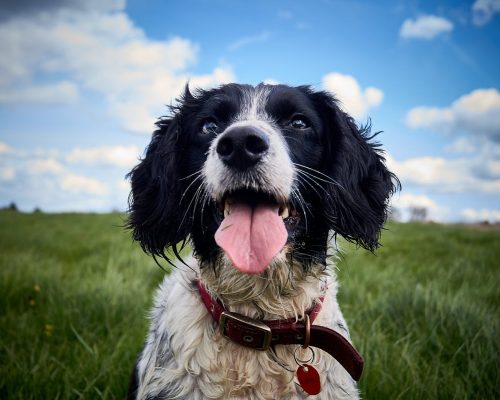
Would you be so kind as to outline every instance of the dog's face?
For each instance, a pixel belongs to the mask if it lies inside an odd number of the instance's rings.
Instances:
[[[170,117],[161,119],[143,160],[131,171],[130,226],[144,250],[154,255],[165,256],[165,247],[173,245],[176,254],[176,245],[190,236],[196,254],[203,265],[216,265],[220,257],[226,257],[240,272],[254,274],[262,273],[274,258],[285,253],[298,260],[306,270],[309,264],[325,264],[328,235],[331,231],[372,250],[378,245],[380,230],[386,218],[388,198],[398,183],[394,175],[387,170],[377,146],[369,142],[368,129],[359,129],[351,118],[339,109],[334,98],[325,92],[316,92],[308,87],[290,87],[283,85],[260,85],[256,86],[231,84],[207,91],[199,91],[194,95],[187,90]]]

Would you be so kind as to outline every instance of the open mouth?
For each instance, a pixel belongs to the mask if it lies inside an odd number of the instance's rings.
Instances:
[[[247,190],[238,190],[224,195],[218,206],[224,217],[215,235],[216,242],[224,251],[234,266],[243,273],[256,274],[263,272],[269,265],[271,261],[284,247],[288,238],[287,225],[291,224],[298,217],[297,211],[286,203],[279,201],[271,195],[266,193]]]
[[[252,190],[245,190],[243,189],[224,194],[224,195],[219,203],[219,209],[224,218],[230,214],[233,204],[243,202],[255,207],[259,204],[277,205],[278,209],[278,215],[287,223],[289,219],[298,217],[297,210],[286,202],[282,201],[278,201],[275,197],[268,193],[260,192],[256,192]]]

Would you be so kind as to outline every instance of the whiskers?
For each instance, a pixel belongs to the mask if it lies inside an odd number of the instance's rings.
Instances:
[[[179,230],[185,222],[188,215],[194,216],[198,207],[200,208],[201,221],[201,225],[203,229],[203,216],[205,207],[210,201],[211,197],[208,191],[206,181],[205,181],[202,168],[199,170],[178,180],[181,181],[191,178],[191,181],[182,194],[179,203],[179,210],[183,201],[189,201],[188,205],[185,210],[183,217],[179,226]],[[186,197],[194,190],[190,198]],[[194,189],[197,183],[198,187]]]
[[[340,183],[322,172],[310,167],[297,163],[293,163],[299,176],[299,177],[303,178],[304,182],[310,185],[311,189],[312,189],[318,194],[317,188],[326,192],[326,190],[320,182],[322,182],[338,187],[343,191],[347,191]]]
[[[307,231],[307,212],[312,216],[312,212],[309,203],[305,201],[300,189],[303,189],[303,193],[314,193],[320,199],[334,195],[336,192],[327,190],[328,186],[331,185],[339,189],[344,193],[348,194],[347,190],[337,181],[322,172],[310,167],[296,163],[292,163],[295,167],[297,175],[295,179],[295,184],[291,191],[292,202],[297,203],[303,214]],[[331,219],[332,217],[327,214],[324,218]]]

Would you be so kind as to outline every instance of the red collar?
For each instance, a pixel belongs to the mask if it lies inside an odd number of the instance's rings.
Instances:
[[[230,340],[240,345],[257,350],[264,351],[277,344],[304,344],[307,333],[305,322],[297,322],[295,318],[283,320],[267,320],[262,321],[250,318],[240,314],[227,311],[218,299],[213,299],[201,282],[197,279],[196,284],[202,300],[213,320],[218,323],[221,334]],[[310,326],[309,345],[325,351],[337,360],[355,380],[359,380],[363,367],[363,359],[350,342],[337,332],[329,328],[312,324],[321,310],[323,297],[312,308],[305,313],[309,316]]]

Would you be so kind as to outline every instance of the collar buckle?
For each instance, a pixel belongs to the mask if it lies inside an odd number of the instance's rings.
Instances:
[[[220,316],[219,321],[219,328],[222,335],[232,341],[243,346],[262,351],[268,350],[271,344],[272,338],[272,332],[270,327],[262,322],[237,313],[223,311]]]

